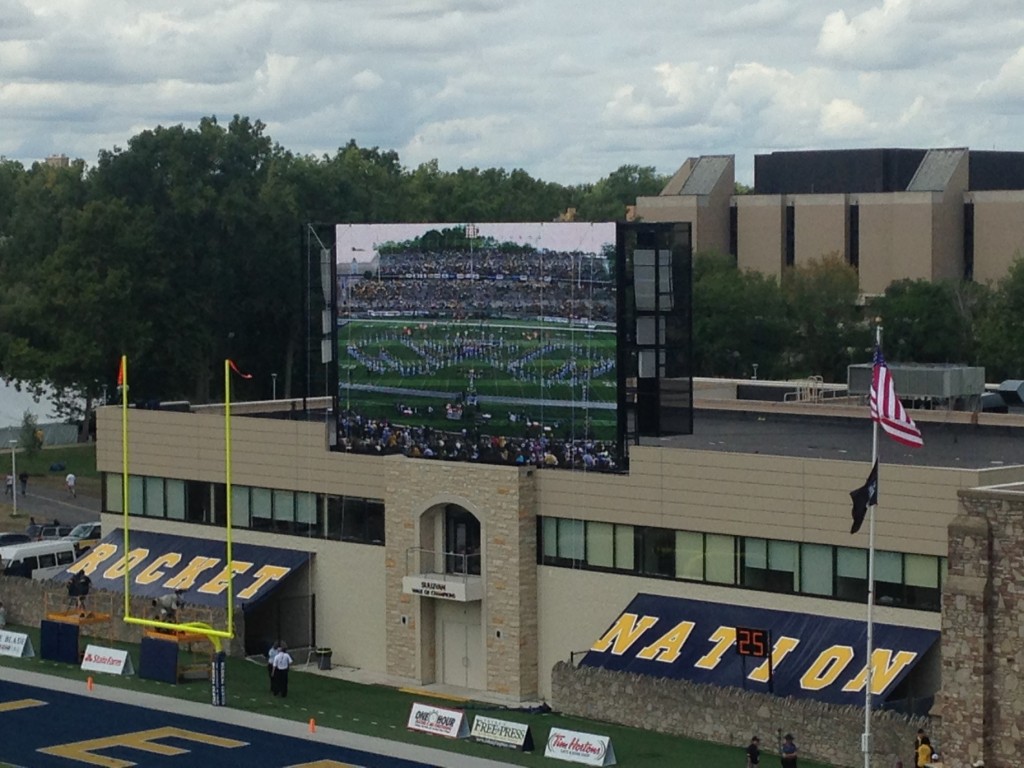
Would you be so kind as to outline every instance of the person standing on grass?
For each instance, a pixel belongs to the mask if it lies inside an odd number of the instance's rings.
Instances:
[[[780,748],[780,754],[782,768],[796,768],[797,764],[797,759],[798,749],[794,742],[794,738],[791,734],[787,733]]]
[[[288,678],[289,668],[294,661],[288,652],[286,644],[281,642],[272,664],[272,692],[274,696],[279,696],[286,699],[288,692]]]
[[[273,666],[274,659],[280,649],[281,641],[275,641],[272,644],[267,653],[267,665],[268,677],[270,681],[271,694],[275,692],[274,679],[273,681],[274,664]]]
[[[747,759],[746,768],[754,768],[755,766],[759,766],[760,750],[759,745],[759,739],[756,735],[751,738],[750,743],[746,749],[746,753]]]

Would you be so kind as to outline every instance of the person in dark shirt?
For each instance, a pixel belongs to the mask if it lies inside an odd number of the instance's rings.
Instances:
[[[759,739],[755,734],[746,749],[747,763],[747,768],[752,768],[759,765],[760,752],[759,743]]]
[[[781,765],[785,768],[796,768],[797,764],[797,757],[798,749],[794,742],[794,737],[787,733],[784,737],[780,750],[781,756]]]

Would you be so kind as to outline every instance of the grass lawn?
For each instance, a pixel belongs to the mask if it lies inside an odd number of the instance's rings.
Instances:
[[[227,663],[228,705],[234,708],[302,722],[315,718],[317,725],[527,766],[553,765],[542,755],[550,727],[556,726],[611,737],[619,765],[635,768],[676,768],[741,765],[745,758],[742,745],[729,747],[555,714],[533,714],[495,710],[492,705],[468,702],[464,705],[403,692],[389,687],[357,684],[324,675],[301,672],[301,664],[293,668],[287,701],[271,697],[265,665],[231,657]],[[405,727],[412,702],[421,701],[449,707],[464,707],[470,715],[481,714],[530,724],[536,749],[535,753],[519,753],[463,740],[458,742],[407,731]],[[173,685],[131,677],[95,675],[96,683],[198,702],[210,702],[210,687],[207,680]],[[14,667],[80,681],[84,692],[88,675],[76,667],[37,659],[13,659],[0,656],[0,667]],[[111,644],[105,640],[102,644],[128,649],[138,668],[138,645]],[[32,628],[11,628],[29,634],[35,648],[39,649],[39,630]],[[826,768],[821,764],[801,759],[801,765],[811,768]],[[773,765],[771,756],[762,764]]]

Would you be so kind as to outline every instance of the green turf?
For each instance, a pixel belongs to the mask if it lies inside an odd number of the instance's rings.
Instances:
[[[412,701],[432,702],[428,697],[404,693],[384,686],[362,685],[319,674],[303,673],[299,664],[290,676],[288,700],[271,697],[265,665],[231,657],[227,663],[228,706],[238,709],[303,722],[315,719],[317,725],[527,766],[554,765],[542,755],[549,729],[556,726],[611,737],[619,765],[634,768],[699,768],[742,765],[745,745],[724,746],[556,714],[532,714],[495,710],[492,705],[473,703],[465,705],[469,715],[482,714],[529,724],[537,750],[533,753],[518,753],[464,740],[456,741],[409,732],[405,727]],[[198,702],[210,703],[210,685],[205,681],[174,685],[131,677],[95,675],[95,681],[103,685],[134,690]],[[79,681],[84,693],[88,674],[70,665],[33,659],[0,658],[0,666],[38,672]],[[137,662],[139,646],[99,641],[104,646],[128,649]],[[39,647],[39,629],[18,627],[11,630],[29,633],[35,647]],[[825,768],[822,764],[802,759],[800,764],[809,768]],[[432,703],[449,707],[461,706],[441,699]],[[774,765],[770,756],[761,761],[764,766]]]
[[[587,408],[586,403],[609,404],[616,403],[616,334],[608,328],[571,328],[564,322],[503,320],[467,321],[406,319],[360,319],[347,322],[339,330],[339,383],[341,402],[365,415],[401,423],[425,424],[448,431],[457,431],[485,411],[492,417],[482,426],[491,434],[524,436],[523,422],[536,420],[546,426],[559,425],[557,430],[583,436],[585,423],[596,438],[609,441],[615,437],[615,412]],[[445,406],[464,394],[490,397],[523,399],[523,403],[492,403],[464,415],[462,422],[444,420]],[[399,403],[415,408],[417,413],[404,415],[397,410]],[[545,405],[541,401],[562,401],[574,404],[568,408]],[[389,387],[407,390],[403,394],[381,391]],[[508,422],[509,411],[520,417],[516,423]]]

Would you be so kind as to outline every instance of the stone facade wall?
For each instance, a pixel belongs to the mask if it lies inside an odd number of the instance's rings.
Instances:
[[[6,608],[8,625],[39,627],[48,613],[63,612],[68,606],[67,590],[63,584],[20,577],[0,576],[0,596]],[[141,640],[143,628],[138,625],[124,623],[124,599],[121,593],[94,591],[86,598],[86,607],[92,611],[112,614],[109,622],[82,624],[81,635],[88,640],[112,641],[138,644]],[[186,605],[180,616],[182,622],[199,621],[219,629],[226,625],[226,610]],[[230,644],[224,642],[224,650],[235,656],[244,655],[244,613],[237,609],[234,613],[235,637]],[[136,597],[131,602],[132,615],[139,618],[154,618],[154,611],[150,598]]]
[[[747,746],[752,735],[759,735],[763,750],[770,753],[776,748],[779,733],[792,732],[801,754],[811,759],[844,768],[856,768],[864,764],[861,742],[864,725],[864,709],[782,697],[738,689],[695,684],[688,681],[611,671],[592,667],[577,667],[562,661],[552,669],[553,708],[565,714],[740,747]],[[874,745],[872,767],[892,768],[899,759],[909,768],[909,757],[918,728],[931,732],[928,719],[881,711],[873,713],[872,734]]]
[[[960,492],[960,513],[949,526],[948,577],[943,596],[943,686],[937,709],[946,738],[946,765],[960,768],[982,760],[987,768],[1018,766],[1024,746],[1024,520],[1024,492],[976,489]]]
[[[386,464],[386,567],[388,675],[433,683],[438,642],[435,636],[433,599],[403,593],[402,580],[411,566],[407,553],[414,548],[432,549],[436,526],[443,526],[443,516],[437,511],[447,504],[459,505],[475,515],[481,524],[483,598],[482,633],[484,647],[486,689],[521,701],[535,697],[538,688],[536,522],[535,470],[526,468],[412,460],[396,457]]]

